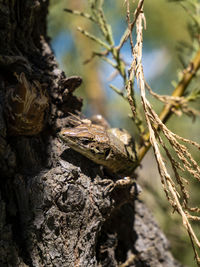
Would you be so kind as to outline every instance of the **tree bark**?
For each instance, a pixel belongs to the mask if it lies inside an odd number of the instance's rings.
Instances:
[[[58,67],[50,47],[46,31],[46,19],[48,7],[48,0],[1,0],[0,5],[0,142],[0,169],[1,173],[0,188],[0,234],[1,238],[0,255],[0,266],[125,266],[181,266],[171,255],[168,242],[146,207],[138,198],[137,194],[138,186],[136,185],[109,191],[104,183],[105,179],[100,167],[74,151],[66,147],[57,137],[57,132],[64,126],[69,124],[68,115],[81,110],[82,101],[73,95],[73,91],[82,82],[80,77],[66,78],[64,73]],[[111,181],[113,177],[105,177]]]

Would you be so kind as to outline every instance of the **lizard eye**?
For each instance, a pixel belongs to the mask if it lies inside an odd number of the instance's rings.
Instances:
[[[82,144],[84,145],[88,145],[90,142],[90,140],[86,139],[82,139]]]

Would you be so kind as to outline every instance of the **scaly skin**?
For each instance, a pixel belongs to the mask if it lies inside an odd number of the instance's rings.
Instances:
[[[131,148],[131,138],[129,134],[124,130],[116,129],[107,129],[100,125],[94,124],[88,120],[83,120],[78,126],[71,128],[66,128],[61,130],[59,136],[69,147],[90,159],[94,162],[103,166],[113,173],[117,173],[120,175],[132,175],[135,168],[138,165],[136,153],[133,144]]]

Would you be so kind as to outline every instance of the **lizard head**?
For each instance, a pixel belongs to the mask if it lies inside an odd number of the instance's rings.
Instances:
[[[87,122],[86,121],[75,127],[71,128],[64,128],[59,134],[60,139],[64,141],[69,147],[83,155],[91,160],[96,163],[102,165],[112,172],[121,174],[130,175],[133,171],[135,167],[136,161],[134,157],[130,157],[128,149],[128,139],[126,140],[123,136],[123,140],[117,137],[116,130],[114,134],[109,130],[105,129],[105,127]]]
[[[106,157],[105,156],[109,148],[109,138],[106,132],[102,126],[91,124],[82,124],[78,126],[71,128],[64,128],[59,134],[60,139],[64,141],[70,147],[76,151],[93,160],[100,158]]]

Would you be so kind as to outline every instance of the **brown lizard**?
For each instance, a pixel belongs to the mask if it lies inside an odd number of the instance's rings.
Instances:
[[[59,132],[59,137],[66,143],[74,150],[80,153],[90,159],[94,162],[98,164],[102,165],[111,172],[119,174],[121,176],[132,175],[134,170],[138,164],[136,150],[135,152],[134,143],[132,138],[127,131],[115,128],[108,128],[108,124],[98,125],[87,119],[79,120],[79,125],[75,127],[62,129],[60,133]]]

